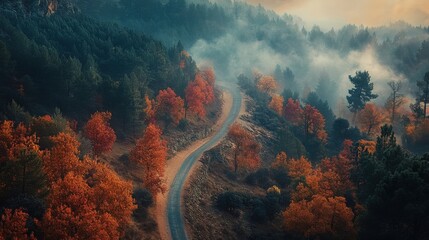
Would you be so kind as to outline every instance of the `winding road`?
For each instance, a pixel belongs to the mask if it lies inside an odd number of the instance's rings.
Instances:
[[[235,84],[220,82],[218,82],[218,86],[222,88],[222,90],[230,92],[232,96],[233,100],[231,109],[225,121],[218,131],[204,144],[189,155],[184,161],[176,175],[170,187],[170,190],[168,195],[167,210],[168,223],[171,239],[176,240],[183,240],[188,239],[185,228],[184,217],[182,213],[182,190],[190,170],[194,164],[204,152],[215,146],[227,133],[229,128],[239,115],[242,98],[239,89]]]

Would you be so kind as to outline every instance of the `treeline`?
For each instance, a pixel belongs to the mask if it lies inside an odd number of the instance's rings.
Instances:
[[[113,114],[113,126],[128,131],[143,124],[144,96],[154,97],[160,90],[169,87],[184,98],[186,85],[193,79],[197,69],[193,60],[184,50],[180,43],[168,50],[161,43],[145,36],[112,24],[100,23],[80,15],[66,16],[54,15],[50,17],[26,17],[3,11],[0,20],[0,67],[1,111],[4,119],[9,105],[13,100],[35,115],[53,113],[55,108],[59,108],[66,116],[70,116],[79,122],[88,118],[89,114],[98,110],[110,110]]]
[[[231,35],[233,41],[240,43],[245,43],[261,41],[276,52],[286,56],[299,55],[303,64],[296,62],[293,71],[300,74],[304,74],[310,66],[312,55],[312,50],[324,50],[331,51],[343,57],[353,51],[363,51],[369,47],[374,50],[381,63],[391,68],[397,75],[402,74],[412,82],[416,82],[425,71],[425,67],[428,63],[428,46],[429,40],[427,27],[415,27],[403,22],[399,22],[386,26],[374,28],[352,25],[347,25],[337,30],[323,31],[318,25],[309,29],[303,28],[301,22],[290,15],[280,16],[260,6],[254,6],[241,2],[235,1],[231,2],[225,1],[218,4],[205,1],[198,3],[188,3],[184,0],[172,0],[165,3],[158,0],[141,1],[131,0],[123,0],[119,1],[78,1],[77,5],[85,14],[108,21],[113,21],[120,24],[152,35],[170,45],[180,40],[189,48],[200,38],[210,42],[222,36]],[[227,62],[223,54],[211,56],[216,65],[223,66],[221,62]],[[232,51],[228,46],[223,46],[225,52]],[[298,75],[297,80],[305,81]]]
[[[152,35],[170,45],[180,40],[184,43],[186,47],[190,47],[193,43],[199,39],[211,40],[225,33],[229,26],[232,22],[232,18],[219,6],[215,4],[206,5],[204,4],[187,4],[185,0],[174,0],[164,3],[158,0],[148,0],[144,1],[132,0],[108,1],[88,1],[78,0],[76,3],[84,14],[107,21],[113,21],[139,31]]]

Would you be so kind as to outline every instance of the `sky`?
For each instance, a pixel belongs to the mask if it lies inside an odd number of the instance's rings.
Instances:
[[[310,24],[316,24],[323,27],[333,27],[337,28],[347,24],[363,25],[372,27],[392,23],[401,20],[403,20],[413,25],[418,25],[429,26],[429,0],[357,0],[353,1],[345,0],[245,0],[252,4],[260,4],[265,7],[273,10],[280,14],[287,13],[301,17],[306,22]]]

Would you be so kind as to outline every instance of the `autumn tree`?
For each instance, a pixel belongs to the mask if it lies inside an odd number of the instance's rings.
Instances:
[[[259,166],[260,162],[259,151],[260,153],[260,145],[256,141],[252,135],[239,124],[236,123],[231,126],[227,136],[230,141],[234,144],[234,154],[232,166],[236,174],[239,168],[250,169],[254,169]]]
[[[144,133],[142,138],[137,140],[135,148],[131,151],[130,155],[130,159],[136,163],[143,168],[143,186],[151,192],[154,197],[159,193],[163,193],[165,190],[164,176],[167,153],[166,143],[161,137],[161,130],[157,126],[153,124],[149,124]]]
[[[286,105],[285,106],[283,112],[283,114],[286,120],[290,122],[294,125],[296,125],[300,124],[302,116],[303,111],[298,100],[294,100],[291,98],[289,98]]]
[[[373,87],[373,83],[370,82],[371,78],[367,71],[357,71],[355,76],[353,77],[349,74],[349,79],[354,86],[353,88],[348,91],[349,95],[347,96],[347,100],[349,104],[348,107],[353,114],[354,112],[354,120],[357,113],[364,108],[366,103],[372,99],[378,98],[378,95],[372,93]]]
[[[1,217],[0,226],[0,239],[12,239],[16,240],[35,239],[34,234],[28,234],[26,225],[29,215],[21,209],[14,209],[16,210],[9,209],[5,209]]]
[[[216,76],[213,67],[207,67],[203,69],[202,70],[200,73],[202,76],[210,86],[214,87],[216,79]]]
[[[271,76],[264,76],[260,77],[257,83],[257,87],[260,92],[265,93],[269,95],[272,95],[277,89],[278,85],[275,79]]]
[[[96,236],[98,239],[118,239],[120,235],[118,228],[120,224],[108,213],[101,213],[96,210],[96,207],[92,200],[93,192],[91,188],[82,176],[78,176],[73,173],[68,173],[64,178],[57,181],[51,186],[51,193],[47,200],[47,209],[43,218],[42,227],[44,234],[47,239],[70,239],[74,238],[81,239],[90,239]]]
[[[195,114],[201,117],[205,117],[206,113],[205,106],[213,102],[214,100],[214,86],[209,83],[204,77],[201,73],[197,73],[194,81],[190,82],[185,90],[185,96],[187,104],[187,108],[190,112]]]
[[[112,150],[113,145],[116,140],[116,136],[114,130],[110,126],[109,121],[112,116],[110,112],[97,112],[93,114],[84,127],[84,135],[91,141],[93,152],[95,156],[99,156],[104,153]]]
[[[354,239],[355,233],[353,222],[354,215],[352,210],[347,207],[345,197],[326,197],[318,195],[315,195],[311,200],[307,201],[292,202],[283,214],[285,229],[290,232],[296,233],[308,238],[314,237],[329,236],[329,239]]]
[[[26,127],[21,123],[14,127],[12,121],[5,121],[0,124],[0,150],[1,154],[0,169],[0,183],[1,187],[0,196],[0,200],[4,200],[21,194],[36,197],[43,197],[47,195],[46,177],[43,171],[42,161],[41,159],[42,153],[39,149],[38,143],[38,139],[35,134],[31,134],[31,130]]]
[[[329,189],[332,190],[334,195],[339,196],[344,196],[346,192],[354,189],[354,186],[351,180],[351,174],[353,166],[352,158],[353,158],[351,150],[353,142],[349,140],[345,140],[343,144],[343,149],[339,155],[328,158],[323,159],[320,164],[320,168],[322,171],[322,181],[329,185]]]
[[[325,130],[325,120],[323,116],[317,109],[312,106],[307,104],[304,108],[303,110],[301,120],[302,118],[302,123],[304,130],[304,134],[307,138],[310,134],[315,136],[319,139],[323,141],[327,140],[327,134]]]
[[[308,160],[308,159],[302,156],[300,158],[296,159],[292,158],[287,160],[286,163],[286,167],[288,171],[288,175],[293,179],[296,179],[310,175],[313,170],[311,164]]]
[[[78,157],[79,153],[79,148],[80,144],[74,135],[70,133],[59,133],[58,135],[50,138],[53,143],[53,147],[47,154],[44,158],[44,169],[51,182],[64,178],[68,173],[73,171],[78,174],[82,173],[83,169],[81,162]]]
[[[282,151],[283,152],[278,153],[274,161],[271,165],[272,168],[286,168],[287,164],[287,162],[288,158],[286,153]]]
[[[93,195],[92,200],[98,213],[111,215],[119,225],[119,230],[121,235],[123,234],[126,227],[130,224],[133,211],[137,208],[132,197],[133,191],[132,183],[122,179],[110,168],[106,164],[97,162],[90,159],[85,159],[84,161],[86,165],[86,170],[88,174],[86,174],[86,182],[91,186]]]
[[[156,104],[154,100],[149,98],[146,94],[145,99],[145,109],[144,107],[145,121],[148,123],[154,123],[155,121],[156,108]]]
[[[357,116],[357,120],[359,128],[368,135],[371,136],[376,132],[384,121],[385,118],[383,113],[382,110],[372,103],[369,103],[365,105],[364,109],[359,112]]]
[[[268,106],[268,107],[274,111],[279,115],[282,116],[283,110],[283,106],[284,98],[282,96],[278,95],[273,95],[271,100]]]
[[[31,129],[27,128],[23,123],[19,123],[15,128],[14,123],[15,122],[6,120],[0,123],[0,161],[12,160],[16,159],[24,150],[26,153],[33,152],[39,156],[41,156],[41,152],[38,143],[38,139],[35,134],[31,134]]]
[[[402,82],[400,81],[392,81],[388,82],[388,84],[391,89],[391,93],[386,103],[386,108],[390,111],[391,119],[390,119],[392,124],[396,123],[395,122],[395,117],[399,108],[404,102],[404,98],[403,94],[400,93],[402,86]]]
[[[182,118],[183,119],[185,113],[184,108],[184,103],[183,99],[179,96],[177,96],[175,92],[170,87],[164,90],[160,90],[156,98],[157,103],[156,114],[159,119],[165,119],[169,124],[170,120],[176,126]]]

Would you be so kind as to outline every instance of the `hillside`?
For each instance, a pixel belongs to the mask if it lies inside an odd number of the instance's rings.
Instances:
[[[361,1],[354,6],[342,0],[312,1],[279,1],[227,0],[5,0],[0,2],[0,239],[247,239],[354,240],[361,239],[426,240],[429,233],[429,27],[429,4],[424,1]],[[330,16],[332,4],[339,16]]]

